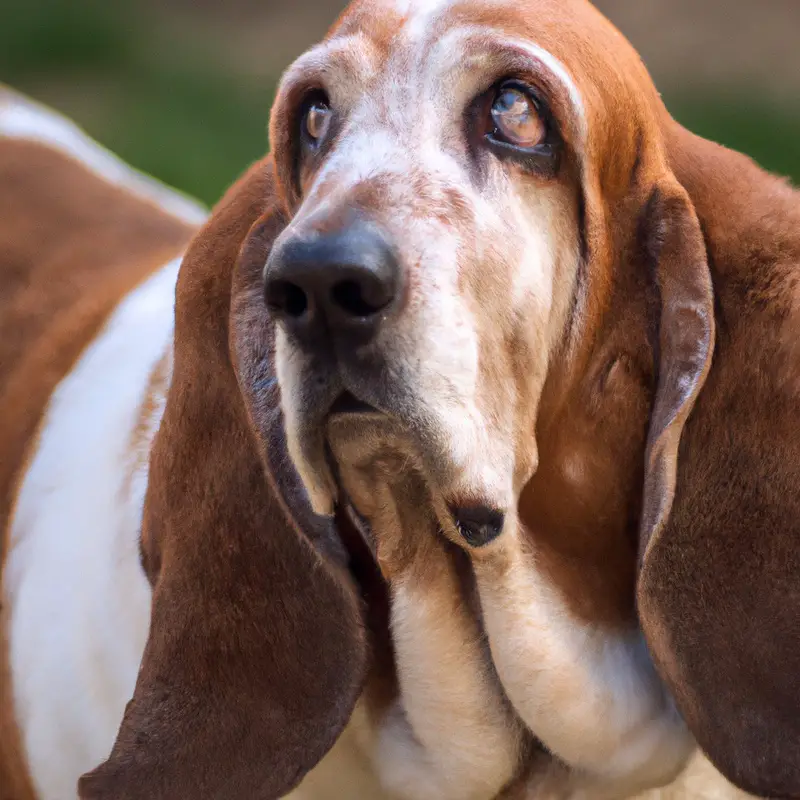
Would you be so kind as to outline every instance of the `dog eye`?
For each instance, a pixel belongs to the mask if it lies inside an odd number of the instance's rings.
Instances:
[[[329,132],[333,115],[330,107],[326,99],[318,98],[311,102],[306,109],[303,125],[303,131],[310,144],[317,146],[324,140]]]
[[[507,84],[499,88],[492,104],[490,112],[494,128],[489,135],[495,141],[512,145],[522,149],[533,149],[547,138],[547,127],[534,97],[522,87],[511,84]]]

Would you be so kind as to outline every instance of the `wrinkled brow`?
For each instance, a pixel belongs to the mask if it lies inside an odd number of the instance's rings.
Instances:
[[[532,42],[503,34],[487,26],[466,25],[452,29],[446,33],[432,46],[430,56],[436,80],[451,80],[455,82],[472,79],[496,80],[508,76],[525,76],[544,91],[561,121],[568,126],[570,137],[579,148],[586,140],[586,114],[581,93],[566,67],[552,53]]]
[[[375,77],[382,55],[367,35],[360,31],[346,36],[333,38],[314,47],[294,62],[285,73],[281,82],[280,91],[286,92],[300,85],[307,86],[333,86],[345,101],[357,97]]]
[[[454,100],[471,93],[477,94],[488,89],[492,82],[508,75],[525,76],[543,91],[570,139],[579,150],[586,139],[586,116],[581,93],[566,67],[551,53],[533,42],[504,34],[488,26],[466,24],[442,30],[436,26],[425,36],[403,36],[401,28],[388,51],[384,41],[374,42],[367,29],[334,37],[309,51],[291,67],[284,78],[283,86],[322,84],[334,91],[340,101],[353,102],[389,68],[396,82],[404,77],[418,86],[420,98],[432,97],[442,85],[449,86]],[[386,63],[399,56],[403,61],[403,69],[394,70]]]

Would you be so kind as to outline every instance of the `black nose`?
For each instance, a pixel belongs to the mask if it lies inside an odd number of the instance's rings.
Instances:
[[[280,322],[295,335],[307,337],[315,335],[344,334],[362,339],[372,338],[392,313],[399,293],[400,275],[399,264],[390,246],[379,230],[366,224],[357,223],[335,233],[289,240],[270,257],[264,271],[264,289],[267,306]]]

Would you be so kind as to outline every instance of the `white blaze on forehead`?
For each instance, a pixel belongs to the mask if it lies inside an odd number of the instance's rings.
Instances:
[[[452,4],[452,0],[387,0],[387,4],[396,12],[404,16],[408,16],[413,14],[428,13]]]
[[[409,23],[418,23],[430,19],[450,7],[453,6],[456,0],[386,0],[386,5],[398,14],[408,19]]]
[[[585,138],[585,112],[581,94],[568,70],[562,62],[546,49],[528,40],[504,36],[490,26],[470,25],[456,25],[439,39],[428,61],[428,72],[427,79],[439,77],[436,73],[452,71],[453,67],[467,69],[481,66],[485,61],[485,55],[465,56],[465,46],[469,39],[479,38],[492,44],[525,53],[549,71],[565,88],[579,122],[581,136]],[[385,0],[387,6],[406,19],[402,32],[406,41],[410,39],[415,42],[428,39],[431,33],[432,23],[458,4],[459,0]]]

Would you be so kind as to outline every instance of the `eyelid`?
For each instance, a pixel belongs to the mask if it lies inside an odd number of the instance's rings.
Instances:
[[[547,106],[536,87],[517,78],[506,78],[495,85],[495,92],[498,93],[506,89],[512,89],[520,92],[532,100],[537,110],[543,114],[547,111]]]
[[[555,176],[560,168],[562,143],[558,125],[542,92],[538,87],[518,78],[507,77],[497,81],[478,97],[473,105],[474,112],[479,112],[481,117],[472,117],[476,122],[481,118],[484,132],[479,138],[485,148],[497,158],[514,162],[529,171],[549,178]],[[497,130],[493,125],[486,125],[487,117],[492,124],[491,112],[492,103],[499,93],[507,89],[513,89],[521,92],[531,99],[545,127],[546,131],[544,139],[534,147],[527,148],[516,145],[494,135]]]

